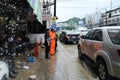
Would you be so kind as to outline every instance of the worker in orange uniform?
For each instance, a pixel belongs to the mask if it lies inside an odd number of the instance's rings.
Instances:
[[[50,29],[52,30],[49,32],[50,40],[51,38],[50,47],[50,55],[54,55],[55,53],[56,41],[56,33],[54,29]]]

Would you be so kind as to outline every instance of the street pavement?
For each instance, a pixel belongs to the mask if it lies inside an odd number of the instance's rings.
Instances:
[[[29,76],[34,75],[36,76],[36,79],[34,80],[99,80],[90,75],[88,71],[87,72],[83,65],[82,67],[81,61],[78,58],[77,49],[77,45],[66,45],[59,42],[58,41],[58,45],[56,54],[54,56],[50,56],[50,59],[45,59],[45,56],[44,49],[41,49],[40,55],[39,58],[37,58],[35,62],[31,63],[27,63],[27,66],[29,66],[29,69],[25,69],[21,68],[17,70],[19,70],[19,74],[17,74],[17,78],[13,79],[9,79],[12,80],[29,80]],[[25,58],[24,61],[26,60]]]

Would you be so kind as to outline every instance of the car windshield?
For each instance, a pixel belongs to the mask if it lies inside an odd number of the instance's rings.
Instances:
[[[108,29],[108,33],[110,38],[112,42],[112,43],[120,45],[120,29]]]

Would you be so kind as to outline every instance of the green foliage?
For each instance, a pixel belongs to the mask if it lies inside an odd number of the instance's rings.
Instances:
[[[63,25],[65,26],[62,25],[61,28],[63,29],[70,30],[75,29],[75,26],[78,25],[79,25],[79,21],[83,21],[84,24],[85,22],[85,18],[82,19],[75,17],[72,18],[68,20],[63,22],[67,23],[68,26]]]
[[[75,28],[72,26],[66,26],[68,27],[64,27],[63,29],[67,30],[71,30]]]
[[[74,23],[73,24],[75,23],[78,24],[80,20],[80,18],[74,17],[66,21],[68,24]]]

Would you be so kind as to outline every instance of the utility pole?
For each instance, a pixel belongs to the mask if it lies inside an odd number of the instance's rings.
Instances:
[[[74,31],[76,27],[75,20],[75,16],[74,18]]]
[[[54,17],[56,17],[56,0],[54,0]]]
[[[54,15],[52,19],[52,28],[55,29],[56,29],[56,0],[54,0]]]
[[[111,11],[112,9],[112,0],[111,1]]]
[[[107,9],[105,9],[105,13],[106,19],[106,27],[107,25]]]

